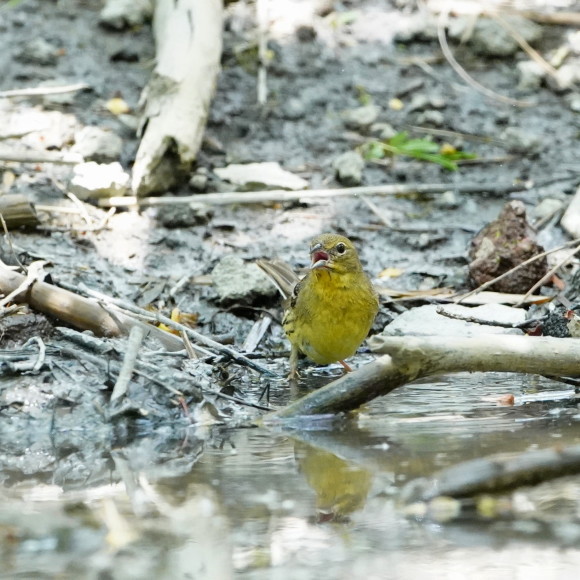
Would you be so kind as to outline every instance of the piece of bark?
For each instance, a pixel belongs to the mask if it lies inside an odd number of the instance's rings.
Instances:
[[[32,308],[66,322],[78,328],[89,330],[100,336],[118,336],[124,333],[122,325],[96,303],[73,293],[41,281],[33,281],[29,287],[18,295],[14,297],[14,301],[28,303]],[[5,295],[10,294],[26,281],[26,276],[12,270],[0,261],[0,292]]]
[[[547,337],[509,336],[490,335],[473,338],[432,336],[428,337],[389,337],[375,336],[368,340],[372,351],[385,355],[376,360],[301,398],[280,410],[265,415],[263,421],[267,423],[309,415],[324,415],[352,411],[379,396],[385,395],[400,386],[424,377],[457,372],[515,372],[553,375],[580,376],[580,340]]]
[[[0,197],[0,212],[8,230],[16,229],[21,227],[34,228],[40,223],[34,207],[25,195],[19,194],[8,194]]]
[[[12,298],[13,302],[23,302],[29,304],[32,308],[66,323],[80,330],[90,330],[98,336],[113,337],[125,335],[135,326],[139,326],[145,330],[146,334],[153,334],[169,350],[178,350],[184,347],[180,338],[118,312],[113,316],[99,303],[53,285],[37,280],[31,282],[25,289]],[[7,295],[13,292],[26,282],[26,276],[12,270],[0,260],[0,293]]]
[[[154,30],[156,45],[156,67],[142,97],[144,112],[141,119],[140,129],[143,133],[133,169],[132,189],[139,196],[165,191],[186,175],[195,159],[201,145],[211,99],[214,93],[221,58],[223,9],[222,0],[157,0],[154,15]]]

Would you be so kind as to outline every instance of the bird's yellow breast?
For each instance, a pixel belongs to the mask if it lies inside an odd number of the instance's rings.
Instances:
[[[284,322],[284,327],[290,341],[307,356],[318,364],[327,364],[352,356],[367,335],[378,310],[378,299],[368,277],[361,271],[337,273],[323,269],[311,271],[301,283],[293,304],[286,314]]]

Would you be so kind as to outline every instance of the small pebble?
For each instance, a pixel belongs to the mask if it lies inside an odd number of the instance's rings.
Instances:
[[[54,66],[57,62],[57,47],[51,44],[42,38],[39,37],[27,43],[21,51],[16,56],[16,60],[28,64],[33,64],[43,66]]]
[[[255,263],[246,263],[237,255],[227,255],[220,260],[212,272],[212,278],[214,286],[221,300],[227,302],[252,302],[256,296],[274,296],[277,292],[276,287],[261,269]]]
[[[153,0],[107,0],[99,16],[99,23],[103,26],[115,30],[122,30],[127,28],[139,26],[143,24],[153,16]]]
[[[572,93],[566,97],[566,101],[570,109],[574,112],[580,112],[580,93]]]
[[[315,29],[311,26],[307,25],[300,25],[296,31],[296,35],[299,41],[304,43],[308,42],[312,42],[316,38],[317,34]]]
[[[95,161],[99,163],[104,163],[118,160],[122,151],[123,142],[121,138],[113,132],[104,130],[98,127],[92,126],[86,126],[75,134],[75,143],[71,149],[71,152],[81,154],[86,161]]]
[[[189,186],[193,191],[200,192],[205,192],[207,188],[208,180],[208,176],[206,168],[199,168],[192,176],[189,181]]]
[[[394,137],[398,132],[390,124],[386,123],[374,123],[370,129],[371,134],[378,136],[382,140],[388,140]]]
[[[130,177],[117,162],[109,164],[98,164],[94,162],[76,164],[73,170],[73,176],[70,182],[70,191],[76,195],[79,199],[84,200],[91,198],[101,198],[124,195],[128,189]]]
[[[556,199],[547,197],[542,200],[533,210],[533,216],[538,220],[544,219],[549,217],[553,215],[563,207],[563,201]]]
[[[289,98],[282,108],[282,114],[283,118],[290,120],[297,120],[301,119],[305,116],[306,112],[306,107],[302,100],[298,98]]]
[[[362,157],[359,153],[353,151],[349,151],[342,154],[333,161],[333,167],[336,173],[336,176],[339,182],[347,186],[356,186],[362,184],[362,176],[365,165],[364,159]]]
[[[460,206],[460,201],[456,193],[452,190],[447,190],[440,195],[436,197],[434,202],[436,206],[442,209],[454,209]]]
[[[545,70],[537,63],[530,60],[518,62],[516,66],[519,74],[518,90],[534,90],[540,87],[545,76]]]
[[[370,104],[365,106],[350,110],[345,112],[343,115],[344,122],[346,126],[352,129],[363,129],[373,124],[376,120],[380,112],[380,108],[375,105]]]
[[[449,37],[460,40],[466,32],[470,32],[467,45],[471,47],[475,53],[485,57],[503,57],[515,55],[521,49],[516,39],[495,20],[480,16],[473,27],[473,19],[470,15],[452,19],[449,29]],[[534,43],[541,39],[543,32],[543,28],[528,19],[517,16],[506,16],[505,19],[512,27],[516,29],[523,39],[529,43]]]
[[[174,205],[160,206],[157,211],[156,216],[157,221],[163,226],[169,228],[184,228],[207,224],[212,216],[213,212],[207,205],[199,203],[192,203],[188,205]]]
[[[417,124],[422,125],[426,125],[436,127],[442,127],[445,123],[445,119],[444,115],[440,111],[432,110],[428,110],[423,112],[418,115],[416,120]]]
[[[506,143],[508,151],[513,153],[530,154],[537,154],[542,148],[542,140],[538,135],[522,130],[516,127],[508,127],[501,133],[499,138]]]

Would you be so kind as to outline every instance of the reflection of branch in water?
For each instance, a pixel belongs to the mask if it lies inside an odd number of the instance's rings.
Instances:
[[[562,476],[580,473],[580,444],[566,447],[535,450],[513,455],[498,454],[459,463],[443,470],[428,479],[422,478],[410,482],[403,490],[402,499],[407,503],[422,501],[428,501],[441,496],[460,498],[472,497],[484,493],[497,493],[513,490],[523,486],[536,485]]]

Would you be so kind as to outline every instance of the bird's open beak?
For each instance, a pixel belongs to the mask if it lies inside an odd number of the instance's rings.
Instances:
[[[316,269],[327,268],[330,257],[328,253],[322,249],[322,244],[318,244],[311,248],[311,258],[312,262],[311,265],[311,269]]]

